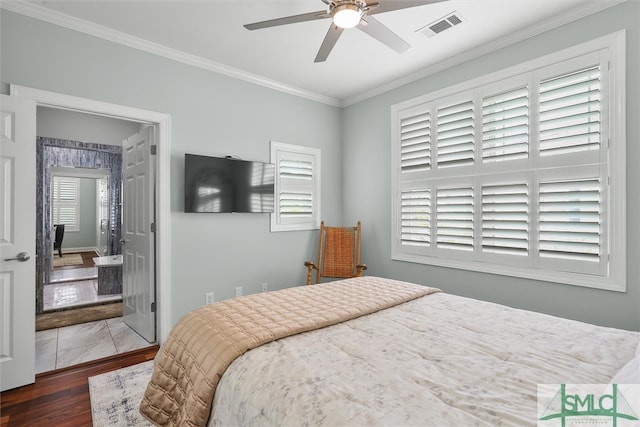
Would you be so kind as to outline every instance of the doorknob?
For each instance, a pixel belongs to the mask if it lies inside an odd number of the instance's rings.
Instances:
[[[16,260],[20,262],[25,262],[29,260],[30,259],[30,255],[26,252],[21,252],[17,254],[15,258],[5,258],[4,261],[11,261]]]
[[[127,242],[126,241],[123,237],[123,239],[120,239],[119,241],[121,245],[123,245]]]

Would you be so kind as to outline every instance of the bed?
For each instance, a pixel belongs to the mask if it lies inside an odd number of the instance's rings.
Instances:
[[[180,321],[159,353],[153,377],[141,406],[142,415],[160,425],[200,425],[217,426],[240,425],[313,425],[335,426],[346,425],[401,426],[535,425],[537,418],[537,384],[607,384],[638,357],[640,333],[602,327],[447,294],[433,288],[373,277],[363,277],[308,287],[302,287],[230,300],[229,305],[247,304],[251,313],[262,311],[259,304],[266,304],[267,321],[281,325],[281,319],[273,317],[273,299],[282,295],[305,307],[305,295],[311,293],[312,302],[324,298],[318,294],[336,294],[341,313],[348,311],[348,320],[332,320],[323,306],[308,315],[320,317],[306,324],[305,312],[297,313],[296,327],[286,327],[282,338],[271,330],[264,337],[252,336],[243,345],[225,338],[215,342],[220,332],[213,327],[210,338],[203,337],[205,326],[230,317],[227,311],[197,327],[187,326],[180,333]],[[379,309],[377,301],[386,299],[376,293],[387,288],[402,289],[403,297],[395,295]],[[209,368],[211,361],[225,359],[223,373],[213,374]],[[210,393],[187,399],[203,383],[214,386]],[[251,329],[252,313],[250,322],[241,314],[232,323]],[[211,311],[210,307],[197,311],[196,319]],[[372,294],[373,307],[361,292]],[[354,290],[354,296],[342,295],[344,289]],[[200,418],[191,416],[198,411],[205,415]],[[319,322],[320,328],[308,327]]]

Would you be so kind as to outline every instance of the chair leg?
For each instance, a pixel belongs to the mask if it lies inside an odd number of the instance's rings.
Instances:
[[[61,248],[58,248],[59,257],[63,257],[62,256]]]
[[[311,285],[312,276],[312,272],[313,268],[309,265],[307,265],[308,270],[307,274],[307,278],[306,285]]]

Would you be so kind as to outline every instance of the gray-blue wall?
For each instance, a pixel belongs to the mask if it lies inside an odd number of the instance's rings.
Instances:
[[[173,320],[204,302],[204,292],[215,291],[217,300],[233,297],[235,286],[243,286],[246,293],[257,292],[261,282],[269,282],[270,290],[304,283],[303,261],[314,256],[316,232],[270,233],[268,214],[183,214],[183,156],[185,152],[213,155],[236,155],[245,159],[266,161],[269,157],[269,140],[316,147],[322,149],[322,218],[329,223],[352,223],[363,220],[363,261],[369,265],[368,273],[440,286],[446,291],[596,323],[631,329],[640,329],[639,239],[640,175],[639,122],[638,53],[640,49],[638,30],[639,2],[631,1],[512,46],[346,108],[336,108],[179,63],[2,10],[1,31],[1,92],[6,94],[10,83],[167,113],[172,116],[171,196]],[[627,28],[628,244],[628,292],[623,294],[421,265],[390,260],[390,106],[398,102],[610,33],[622,28]]]
[[[345,108],[343,112],[344,157],[350,162],[344,170],[344,203],[343,218],[346,223],[361,218],[364,229],[363,261],[369,265],[369,274],[386,276],[439,287],[448,292],[603,325],[640,330],[640,229],[639,225],[640,195],[640,132],[639,128],[640,72],[639,62],[640,52],[640,1],[630,1],[602,12],[568,24],[498,51],[406,85],[376,97]],[[622,293],[431,266],[391,260],[390,190],[390,105],[496,71],[617,31],[626,28],[627,44],[627,252],[627,293]]]
[[[171,185],[172,275],[172,315],[174,321],[190,310],[205,303],[205,292],[214,291],[217,301],[235,296],[235,287],[242,286],[245,294],[259,292],[261,283],[268,282],[271,290],[305,283],[306,275],[304,261],[313,258],[317,232],[305,231],[270,233],[269,214],[183,214],[183,165],[185,152],[209,155],[235,155],[248,160],[269,161],[269,140],[320,148],[322,152],[322,218],[329,223],[340,223],[342,210],[342,168],[341,113],[340,109],[183,64],[7,11],[1,10],[1,92],[6,94],[10,83],[170,114],[172,119]]]

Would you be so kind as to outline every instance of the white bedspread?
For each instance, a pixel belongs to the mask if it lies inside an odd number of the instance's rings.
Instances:
[[[640,333],[601,327],[446,294],[437,293],[386,310],[330,327],[279,340],[250,351],[233,362],[222,378],[215,395],[210,426],[306,426],[470,426],[535,425],[537,383],[560,384],[608,383],[620,368],[633,357],[640,340]]]

